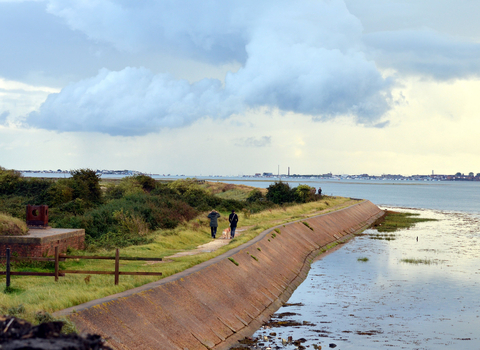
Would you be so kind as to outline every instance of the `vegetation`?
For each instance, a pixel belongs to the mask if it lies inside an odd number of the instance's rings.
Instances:
[[[306,203],[318,200],[322,196],[315,194],[315,188],[311,187],[307,185],[300,185],[295,188],[291,188],[289,184],[281,181],[270,185],[267,190],[266,199],[276,204],[293,203],[291,202],[302,203]]]
[[[360,257],[362,258],[358,258],[357,261],[363,262],[367,262],[369,259],[366,257]]]
[[[199,182],[194,179],[180,180],[172,182],[159,182],[145,175],[128,177],[121,180],[101,181],[92,170],[74,170],[71,178],[54,180],[36,179],[25,179],[15,172],[1,168],[0,173],[0,210],[24,221],[25,204],[49,204],[49,224],[54,227],[86,228],[88,249],[82,252],[70,251],[71,255],[97,255],[114,256],[114,248],[121,247],[121,256],[130,256],[164,258],[163,262],[127,261],[121,263],[120,271],[135,271],[162,272],[162,278],[175,274],[221,254],[250,240],[266,229],[292,221],[302,219],[349,205],[350,199],[338,197],[323,197],[321,201],[313,201],[300,205],[278,204],[266,199],[266,190],[254,190],[246,186]],[[148,276],[121,276],[119,286],[114,285],[112,275],[84,275],[68,274],[55,283],[52,277],[12,276],[12,287],[0,294],[0,312],[7,314],[14,311],[21,317],[35,324],[38,312],[49,313],[146,284],[159,278]],[[179,252],[193,249],[210,241],[209,221],[205,213],[213,208],[220,212],[219,231],[228,227],[228,214],[233,209],[243,213],[240,224],[245,230],[225,246],[213,252],[175,258],[167,258]],[[113,262],[106,260],[67,260],[60,263],[60,269],[81,270],[113,270]],[[13,263],[13,271],[53,272],[53,262],[22,262]],[[252,192],[262,194],[255,200],[246,200]],[[0,277],[0,283],[4,283],[4,277]],[[234,199],[243,196],[243,200]]]
[[[28,230],[26,223],[19,219],[3,213],[0,213],[0,236],[14,236],[23,235],[27,234]]]
[[[308,222],[303,221],[302,223],[306,226],[311,230],[314,231],[314,229],[310,226]]]
[[[385,240],[389,241],[397,239],[395,234],[370,234],[368,235],[370,239],[381,240]]]
[[[402,229],[408,229],[413,226],[417,223],[422,222],[432,221],[436,221],[436,219],[422,218],[418,218],[419,214],[414,213],[410,213],[396,212],[387,210],[386,215],[375,223],[372,227],[379,232],[393,232]],[[386,239],[387,237],[383,238]],[[389,237],[394,238],[395,237]]]
[[[415,265],[422,264],[429,265],[434,264],[438,264],[438,262],[437,260],[425,259],[407,258],[405,259],[401,259],[401,262],[412,264],[417,264]]]

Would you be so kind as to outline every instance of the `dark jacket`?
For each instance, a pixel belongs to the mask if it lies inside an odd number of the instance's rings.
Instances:
[[[238,215],[235,213],[231,213],[229,216],[230,227],[237,227],[238,219]]]
[[[209,213],[207,217],[210,219],[210,226],[213,227],[218,227],[218,224],[217,219],[220,218],[220,214],[217,212],[213,212],[213,211]]]

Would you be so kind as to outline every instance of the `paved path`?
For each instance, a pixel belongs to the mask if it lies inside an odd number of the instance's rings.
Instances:
[[[219,237],[205,244],[199,246],[195,249],[187,251],[180,252],[170,256],[165,257],[164,259],[174,258],[193,255],[211,252],[216,250],[230,243],[230,239],[226,239]],[[235,232],[235,236],[240,235],[244,231],[251,227],[248,227],[244,227],[238,228]]]

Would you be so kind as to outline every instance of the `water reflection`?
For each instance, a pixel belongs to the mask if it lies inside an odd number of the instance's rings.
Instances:
[[[300,347],[316,348],[320,345],[324,349],[334,346],[338,349],[381,349],[385,348],[414,349],[442,349],[448,346],[454,349],[471,349],[480,347],[480,337],[477,330],[480,325],[479,297],[480,271],[480,223],[477,216],[458,213],[408,209],[409,212],[418,212],[423,217],[436,218],[440,221],[419,223],[414,228],[397,232],[393,241],[373,239],[368,235],[378,232],[374,230],[367,230],[365,235],[357,237],[335,252],[314,263],[307,279],[295,292],[288,302],[294,305],[282,307],[272,319],[286,321],[297,321],[300,325],[259,330],[254,336],[269,336],[260,348],[298,349],[299,344],[282,343],[282,339],[302,340]]]

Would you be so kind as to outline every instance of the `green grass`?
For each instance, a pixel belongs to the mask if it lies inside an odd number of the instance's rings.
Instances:
[[[394,232],[401,229],[408,229],[413,226],[417,223],[422,222],[433,221],[437,221],[436,219],[422,218],[417,217],[421,214],[411,213],[396,212],[387,210],[385,216],[375,223],[372,227],[379,232]]]
[[[307,223],[309,222],[301,222],[311,230],[314,231],[314,229]]]
[[[358,258],[357,261],[363,262],[367,262],[369,259],[366,257],[360,257],[362,258]]]
[[[400,261],[405,263],[418,265],[421,264],[427,265],[438,264],[438,262],[437,260],[425,259],[407,258],[405,259],[401,259]]]
[[[228,257],[229,260],[237,266],[239,266],[239,263],[234,260],[234,259],[230,257],[229,259]]]
[[[120,285],[114,286],[114,277],[110,275],[91,275],[89,283],[85,281],[86,275],[68,274],[55,282],[53,277],[19,276],[11,276],[11,290],[0,292],[0,312],[7,315],[10,310],[17,310],[20,317],[32,323],[37,323],[35,315],[41,312],[50,313],[140,286],[158,280],[160,277],[148,276],[120,276]],[[164,278],[182,271],[222,254],[251,240],[266,229],[292,221],[296,218],[306,218],[326,212],[340,209],[349,205],[349,198],[327,198],[327,205],[323,200],[300,205],[280,207],[253,214],[246,218],[240,218],[239,227],[248,228],[225,246],[213,252],[167,259],[162,262],[128,261],[120,261],[120,271],[131,271],[162,272]],[[120,249],[120,256],[165,258],[179,252],[191,250],[200,245],[211,241],[210,234],[209,221],[206,217],[206,212],[189,222],[171,230],[159,230],[149,234],[150,243]],[[60,263],[60,269],[71,270],[97,270],[114,271],[114,263],[110,260],[68,260]],[[53,263],[23,263],[13,266],[12,271],[26,271],[53,272]],[[114,250],[99,249],[90,251],[72,251],[69,255],[95,255],[114,256]],[[219,232],[228,226],[228,213],[221,213],[222,217],[219,220]],[[0,284],[5,285],[5,277],[0,275]],[[4,270],[4,265],[0,269]]]

